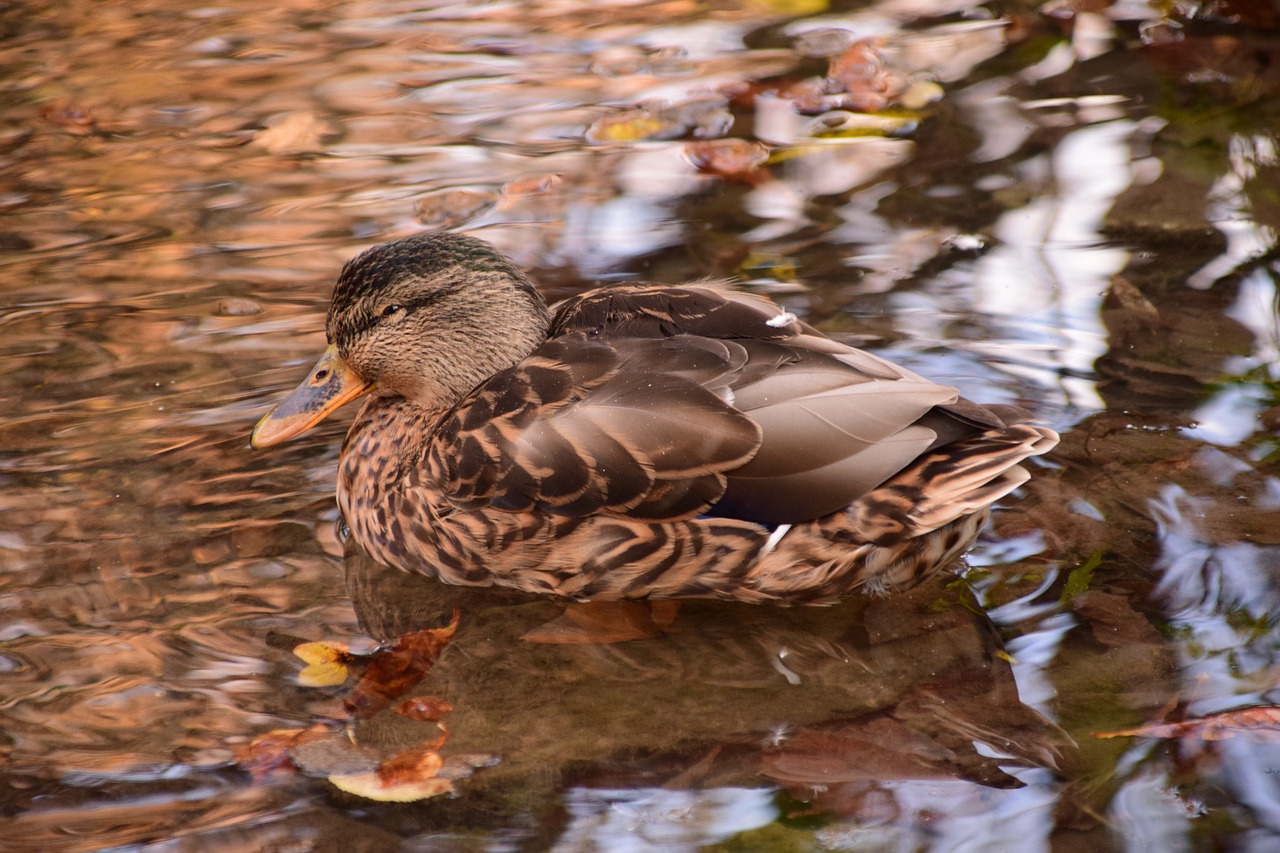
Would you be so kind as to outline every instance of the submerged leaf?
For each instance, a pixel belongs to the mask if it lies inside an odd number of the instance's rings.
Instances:
[[[1128,729],[1093,733],[1093,737],[1101,739],[1120,737],[1149,737],[1169,739],[1197,739],[1205,741],[1214,741],[1236,736],[1248,736],[1270,740],[1280,739],[1280,707],[1253,707],[1172,723],[1154,724]]]
[[[296,646],[293,651],[295,655],[308,664],[298,674],[298,683],[305,687],[323,687],[340,685],[347,679],[349,672],[348,664],[355,659],[344,643],[308,642]]]
[[[430,696],[417,696],[404,700],[393,709],[396,713],[413,720],[424,722],[439,722],[443,715],[453,710],[453,706],[436,697]]]
[[[374,770],[358,773],[334,774],[329,777],[330,782],[342,790],[371,800],[393,802],[411,802],[450,792],[454,789],[451,780],[437,776],[444,764],[437,750],[439,742],[431,742],[398,753],[385,760]]]
[[[688,142],[684,147],[684,153],[687,159],[702,172],[720,177],[724,179],[754,186],[769,179],[769,173],[763,169],[769,158],[769,148],[763,143],[734,138]]]
[[[235,762],[242,769],[258,778],[280,771],[292,771],[296,769],[292,759],[292,752],[299,746],[310,741],[330,737],[331,733],[325,725],[317,723],[306,729],[285,729],[273,730],[259,736],[235,752]]]
[[[357,718],[367,719],[386,707],[390,702],[406,693],[424,677],[455,633],[459,622],[459,611],[455,610],[450,624],[444,628],[423,630],[403,635],[391,646],[374,655],[356,687],[344,703],[346,710]]]
[[[413,802],[452,792],[454,787],[450,780],[438,777],[433,777],[417,781],[410,781],[388,784],[383,782],[376,771],[355,774],[336,774],[329,777],[330,783],[341,790],[371,800],[383,802]]]

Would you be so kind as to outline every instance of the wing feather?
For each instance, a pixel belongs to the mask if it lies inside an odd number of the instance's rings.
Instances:
[[[537,509],[566,516],[603,512],[651,519],[689,517],[705,511],[724,493],[726,470],[741,466],[753,455],[761,439],[758,425],[726,403],[715,389],[726,388],[747,356],[737,347],[699,339],[604,341],[573,333],[548,342],[523,363],[495,375],[460,404],[439,426],[424,465],[454,502],[461,506],[487,505],[513,511]]]

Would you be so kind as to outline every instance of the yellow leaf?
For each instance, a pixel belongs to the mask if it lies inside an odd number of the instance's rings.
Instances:
[[[298,673],[297,680],[300,685],[306,687],[326,687],[340,685],[346,681],[349,673],[346,664],[338,661],[324,661],[309,664]]]
[[[344,791],[367,799],[384,802],[412,802],[451,792],[454,786],[446,779],[435,777],[412,781],[384,783],[377,770],[355,774],[335,774],[328,777],[331,784]]]
[[[339,643],[313,642],[307,642],[297,645],[293,650],[294,654],[308,664],[314,664],[345,661],[349,660],[351,656],[346,645]]]

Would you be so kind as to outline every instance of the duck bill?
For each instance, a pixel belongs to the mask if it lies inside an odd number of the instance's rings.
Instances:
[[[372,385],[357,377],[334,347],[330,345],[312,368],[306,379],[255,426],[250,439],[251,448],[259,449],[279,444],[305,431],[348,402],[367,393]]]

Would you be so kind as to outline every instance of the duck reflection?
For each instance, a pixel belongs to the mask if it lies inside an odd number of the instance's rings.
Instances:
[[[530,803],[533,789],[697,789],[774,786],[821,812],[854,814],[892,795],[885,784],[910,780],[957,780],[988,788],[1019,788],[1018,766],[1070,773],[1077,761],[1075,744],[1059,727],[1020,702],[1012,671],[991,623],[964,585],[938,579],[889,598],[855,597],[834,606],[781,608],[706,601],[682,602],[679,608],[642,602],[617,617],[651,622],[652,638],[608,643],[608,614],[570,618],[604,634],[605,642],[529,642],[550,624],[563,623],[565,604],[514,591],[464,588],[385,568],[348,544],[346,580],[361,626],[371,636],[387,643],[408,632],[445,626],[458,610],[460,628],[415,692],[438,697],[453,706],[447,720],[450,737],[440,754],[495,755],[497,763],[459,785],[461,799],[439,806],[451,812],[484,801],[491,814],[495,798]],[[357,724],[357,740],[386,753],[429,737],[419,724],[385,711]]]

